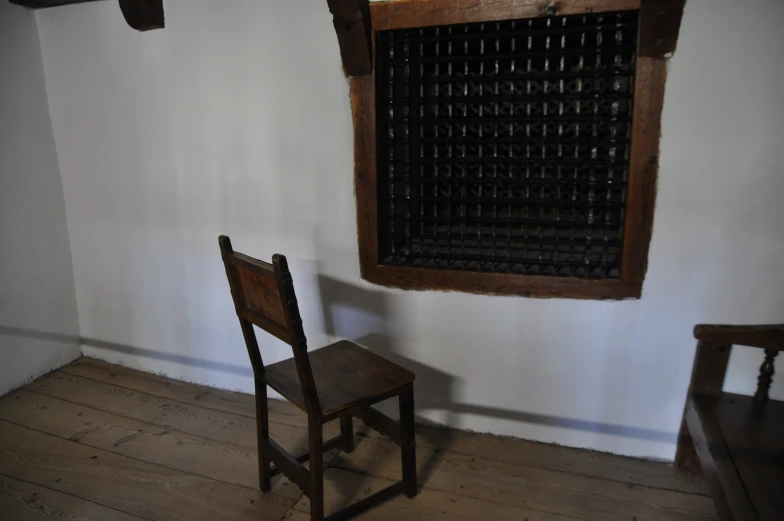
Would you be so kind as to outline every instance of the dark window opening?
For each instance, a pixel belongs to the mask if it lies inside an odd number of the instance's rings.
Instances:
[[[378,262],[383,265],[499,273],[617,280],[621,272],[635,77],[638,10],[393,30],[376,32],[376,87],[378,226]]]

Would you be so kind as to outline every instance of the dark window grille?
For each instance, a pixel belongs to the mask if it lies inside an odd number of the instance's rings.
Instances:
[[[620,278],[620,273],[630,145],[638,11],[616,12],[454,25],[377,32],[376,72],[379,240],[379,262],[386,265],[585,278]]]

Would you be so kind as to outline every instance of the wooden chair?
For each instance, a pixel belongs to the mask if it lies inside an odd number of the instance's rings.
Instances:
[[[688,395],[679,437],[675,465],[678,470],[693,473],[702,472],[709,486],[721,521],[760,521],[784,519],[784,402],[770,399],[769,390],[774,372],[774,360],[780,351],[784,350],[784,325],[747,326],[697,325],[693,334],[699,341]],[[722,388],[733,343],[763,349],[765,354],[759,373],[757,390],[754,397],[724,392]]]
[[[352,417],[359,417],[370,427],[391,438],[401,447],[403,480],[330,516],[329,521],[347,519],[376,504],[402,492],[410,498],[417,494],[414,430],[414,414],[413,373],[349,341],[341,341],[308,353],[307,346],[291,276],[284,255],[274,255],[271,264],[234,252],[228,236],[219,236],[219,243],[235,306],[255,377],[255,384],[260,490],[267,492],[271,489],[270,478],[278,473],[284,474],[310,498],[312,521],[324,521],[323,474],[323,452],[338,447],[349,453],[354,449]],[[296,458],[286,452],[268,435],[267,385],[308,414],[309,453]],[[292,346],[293,358],[265,366],[262,361],[253,324]],[[375,403],[395,396],[399,398],[400,416],[399,424],[371,407]],[[339,418],[341,434],[327,441],[322,441],[322,425]],[[305,461],[309,462],[309,469],[302,465]]]

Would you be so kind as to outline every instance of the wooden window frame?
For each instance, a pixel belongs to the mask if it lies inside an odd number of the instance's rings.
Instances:
[[[418,290],[449,290],[485,294],[594,299],[640,299],[646,269],[653,223],[659,151],[660,124],[666,78],[667,60],[675,49],[684,0],[516,0],[488,3],[484,0],[399,0],[370,3],[371,41],[375,43],[375,31],[558,15],[640,9],[631,143],[621,273],[619,279],[600,279],[479,272],[387,265],[379,264],[375,94],[374,67],[369,75],[351,77],[352,110],[355,132],[355,180],[360,268],[362,278],[375,284]]]

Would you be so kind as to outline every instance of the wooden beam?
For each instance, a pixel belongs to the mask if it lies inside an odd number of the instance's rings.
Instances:
[[[327,0],[329,9],[333,16],[333,23],[338,39],[344,71],[349,76],[360,76],[369,75],[372,70],[372,63],[370,17],[368,0]]]
[[[669,58],[675,51],[685,0],[642,0],[640,14],[639,41],[639,55],[643,57],[660,58]]]
[[[640,8],[640,0],[522,0],[508,1],[464,0],[457,2],[453,0],[401,0],[376,2],[371,5],[371,18],[374,31],[442,25],[550,16],[559,16],[592,12],[631,10]]]
[[[694,327],[694,335],[697,339],[715,343],[741,345],[766,349],[772,349],[784,351],[784,325],[717,325],[701,324]]]
[[[11,3],[26,7],[35,9],[53,7],[87,2],[95,0],[10,0]]]
[[[139,31],[144,31],[163,28],[165,27],[163,5],[162,0],[119,0],[120,8],[126,21],[130,27]]]

